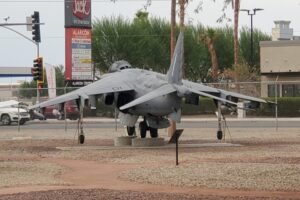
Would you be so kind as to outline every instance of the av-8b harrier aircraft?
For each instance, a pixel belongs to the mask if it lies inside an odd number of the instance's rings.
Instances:
[[[72,100],[76,100],[81,112],[84,105],[88,105],[95,108],[97,99],[101,97],[106,105],[114,105],[119,111],[119,118],[121,123],[127,127],[127,132],[129,136],[135,134],[135,125],[140,115],[144,118],[139,124],[140,137],[144,138],[149,129],[151,137],[158,137],[158,129],[170,127],[169,118],[179,123],[181,118],[181,99],[184,98],[190,103],[198,105],[199,101],[199,96],[213,98],[218,108],[218,119],[219,125],[217,134],[218,139],[222,139],[221,120],[221,106],[233,108],[237,109],[237,103],[240,99],[249,101],[244,108],[254,109],[259,107],[260,103],[266,103],[265,100],[237,93],[222,90],[182,79],[183,52],[184,34],[182,31],[179,35],[170,67],[166,75],[151,71],[134,68],[126,61],[117,61],[109,68],[109,73],[102,76],[101,79],[91,84],[55,98],[32,106],[31,109],[46,107],[52,105],[59,104],[62,111],[65,102]],[[80,143],[84,143],[84,134],[82,130],[79,136]]]

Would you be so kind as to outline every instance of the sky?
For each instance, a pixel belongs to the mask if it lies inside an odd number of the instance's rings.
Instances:
[[[55,65],[65,64],[64,53],[64,0],[0,0],[0,23],[5,23],[4,18],[9,16],[8,23],[26,23],[26,16],[32,15],[34,11],[40,11],[40,21],[46,24],[41,26],[41,32],[40,55],[44,57],[44,62]],[[241,9],[263,8],[264,10],[257,13],[253,18],[253,25],[264,32],[271,35],[271,31],[274,26],[274,20],[287,20],[291,21],[290,27],[294,29],[294,35],[300,35],[300,0],[287,0],[283,1],[277,0],[241,0]],[[31,67],[36,54],[36,46],[32,43],[18,35],[1,27],[0,28],[0,66],[7,67],[11,66],[22,67]],[[115,3],[110,0],[92,0],[92,20],[107,17],[120,15],[127,19],[132,20],[138,10],[143,10],[146,0],[116,0]],[[200,0],[190,0],[187,11],[186,23],[190,23],[197,24],[201,23],[207,26],[217,27],[228,26],[233,26],[233,22],[229,22],[217,23],[216,21],[222,14],[222,9],[224,0],[203,0],[202,9],[198,14],[193,11],[198,4]],[[151,17],[159,17],[170,20],[170,0],[152,0],[152,4],[147,10]],[[246,26],[250,27],[250,17],[244,12],[240,12],[240,27]],[[14,29],[30,38],[32,37],[31,32],[26,31],[26,26],[15,27]],[[14,82],[18,80],[26,80],[22,78],[7,79],[1,78],[0,83],[7,82]],[[226,12],[228,17],[233,18],[233,12],[230,5]]]

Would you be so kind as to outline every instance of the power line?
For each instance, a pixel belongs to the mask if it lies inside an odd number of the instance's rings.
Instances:
[[[0,3],[24,3],[22,2],[29,3],[63,3],[66,1],[60,0],[23,0],[25,1],[19,0],[2,0]],[[124,2],[141,2],[141,0],[92,0],[92,3],[106,3],[113,2],[111,3]],[[169,1],[170,3],[170,0],[151,0],[154,1],[161,2],[165,2]],[[143,0],[145,1],[147,0]],[[71,3],[71,0],[70,1]]]
[[[131,35],[123,34],[125,35],[120,34],[122,35],[107,35],[93,36],[96,37],[104,37],[102,38],[107,37],[116,37],[125,38],[142,37],[170,37],[170,35],[168,34],[155,34],[149,35],[151,34],[137,35]],[[54,39],[61,39],[66,37],[64,36],[46,36],[43,38]],[[0,37],[0,39],[15,39],[19,37],[17,37]]]

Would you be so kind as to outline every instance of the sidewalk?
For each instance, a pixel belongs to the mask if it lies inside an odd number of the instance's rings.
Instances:
[[[217,121],[217,117],[213,117],[191,116],[183,116],[181,119],[182,122],[190,122],[205,121]],[[276,118],[251,118],[253,117],[245,118],[227,117],[226,116],[226,120],[229,121],[250,121],[248,122],[255,121],[276,121]],[[85,120],[83,121],[90,122],[115,122],[115,119],[113,118],[95,117],[88,117],[83,119]],[[300,123],[300,117],[297,117],[293,118],[278,118],[278,121],[299,121]],[[64,120],[54,120],[57,121],[64,122]],[[71,122],[75,122],[77,121],[71,120],[69,121]],[[116,120],[119,122],[119,119]],[[138,119],[141,120],[141,119],[142,118]]]

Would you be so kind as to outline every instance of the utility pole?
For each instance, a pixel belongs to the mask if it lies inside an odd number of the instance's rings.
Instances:
[[[40,31],[40,25],[44,25],[44,23],[40,23],[39,14],[39,12],[35,11],[34,10],[34,14],[29,17],[27,17],[27,22],[25,23],[7,23],[7,21],[6,19],[6,23],[0,23],[0,27],[1,27],[16,33],[17,34],[36,45],[37,49],[37,58],[39,58],[39,43],[41,42]],[[9,27],[12,26],[27,26],[27,27],[31,26],[33,27],[29,30],[32,31],[32,39],[31,39],[25,35],[17,31],[12,28]],[[43,84],[43,81],[39,80],[37,82],[37,104],[39,101],[39,95],[40,97],[39,89],[39,85]],[[30,23],[30,18],[31,18],[31,22]],[[29,22],[28,20],[29,18]]]
[[[253,15],[255,15],[257,11],[261,11],[265,9],[259,8],[254,8],[253,10],[252,8],[252,12],[248,9],[240,9],[240,11],[242,11],[247,12],[247,13],[250,17],[250,22],[251,24],[250,28],[251,32],[250,47],[250,66],[253,67],[254,65],[254,55],[253,50],[254,52],[253,48],[254,50],[253,43]]]

